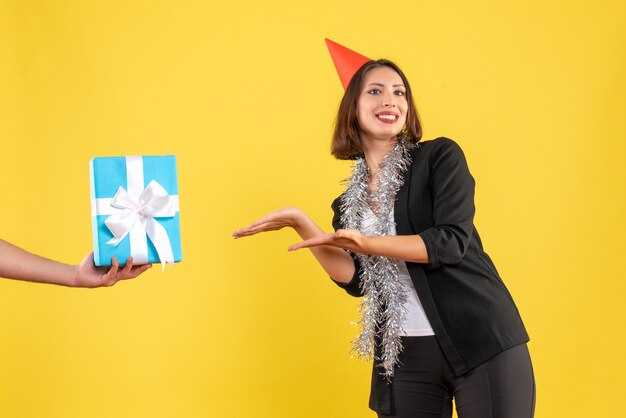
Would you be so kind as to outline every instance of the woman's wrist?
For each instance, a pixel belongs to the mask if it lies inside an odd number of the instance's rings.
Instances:
[[[360,253],[363,254],[374,254],[375,250],[375,237],[363,235],[361,235],[357,243],[360,249]]]
[[[308,217],[301,209],[295,207],[291,209],[293,209],[293,213],[291,217],[291,225],[294,230],[299,233],[305,228]]]
[[[324,231],[319,228],[316,224],[305,212],[298,208],[294,208],[295,211],[292,216],[292,227],[297,234],[304,240],[316,237],[316,236],[323,235]]]

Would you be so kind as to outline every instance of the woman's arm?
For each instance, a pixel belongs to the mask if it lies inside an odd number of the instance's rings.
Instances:
[[[432,218],[435,225],[425,230],[419,231],[429,256],[429,268],[436,268],[442,265],[451,265],[459,263],[463,258],[471,242],[473,231],[473,220],[475,212],[474,198],[475,182],[470,172],[463,152],[459,145],[449,138],[439,138],[433,142],[429,164],[430,168],[430,176],[429,180],[432,199]]]
[[[263,232],[279,230],[285,227],[292,227],[304,241],[317,238],[325,235],[324,231],[319,228],[308,215],[298,208],[293,207],[289,207],[275,211],[253,223],[247,227],[239,229],[233,233],[233,238],[240,238],[257,234]],[[354,274],[355,268],[353,259],[342,249],[331,245],[318,245],[310,248],[310,249],[316,259],[329,276],[338,282],[347,283],[351,280]]]
[[[341,230],[339,202],[335,201],[332,206],[335,213],[333,221],[336,233],[317,237],[291,246],[290,250],[325,245],[347,249],[357,253],[383,256],[411,262],[428,264],[431,269],[446,264],[456,264],[462,259],[469,245],[473,229],[474,203],[474,181],[469,171],[465,157],[460,147],[451,139],[441,138],[433,141],[429,164],[429,181],[433,203],[432,214],[434,225],[416,235],[372,237],[364,236],[356,230]]]
[[[318,246],[330,246],[350,250],[356,253],[381,256],[417,263],[429,263],[428,256],[424,242],[419,235],[389,236],[366,236],[361,234],[358,230],[350,229],[340,229],[334,233],[324,234],[288,247],[290,251],[296,250],[302,248],[315,248]]]
[[[93,263],[93,253],[88,254],[79,265],[70,265],[44,258],[28,252],[5,241],[0,240],[0,277],[35,282],[74,287],[86,287],[90,288],[104,286],[112,286],[120,280],[130,279],[136,277],[148,269],[152,265],[133,266],[131,257],[129,258],[124,268],[120,270],[117,260],[113,257],[113,263],[110,269],[104,268],[97,268]]]

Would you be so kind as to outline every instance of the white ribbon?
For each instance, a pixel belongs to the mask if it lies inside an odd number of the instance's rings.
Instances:
[[[164,270],[166,263],[174,265],[174,258],[170,240],[166,230],[154,217],[174,217],[178,209],[178,201],[177,196],[171,195],[154,179],[139,193],[139,184],[143,184],[143,165],[140,157],[127,157],[128,186],[129,192],[120,186],[112,199],[107,199],[108,213],[112,214],[104,221],[114,237],[106,243],[117,246],[126,236],[130,234],[131,254],[137,264],[148,263],[148,254],[146,234],[154,245]],[[141,182],[137,182],[137,176],[132,180],[133,176],[138,174]]]

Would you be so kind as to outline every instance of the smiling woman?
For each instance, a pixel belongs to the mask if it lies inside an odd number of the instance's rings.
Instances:
[[[360,355],[374,360],[369,406],[381,416],[416,418],[451,417],[454,398],[459,418],[528,418],[534,415],[535,388],[532,367],[527,347],[528,336],[513,300],[483,247],[474,223],[474,183],[461,148],[452,140],[444,138],[420,142],[422,132],[408,81],[400,69],[387,59],[364,63],[350,80],[339,108],[331,151],[336,158],[356,160],[346,191],[333,202],[335,233],[325,233],[302,210],[292,207],[278,210],[233,233],[236,239],[289,226],[305,241],[291,246],[290,251],[308,247],[330,277],[351,295],[362,296],[360,332],[353,349]]]
[[[378,112],[373,115],[377,122],[389,123],[388,129],[384,134],[388,138],[401,130],[409,140],[419,141],[422,136],[422,130],[408,81],[399,67],[389,60],[379,60],[366,62],[353,77],[347,88],[340,105],[337,117],[335,131],[333,136],[331,153],[338,159],[355,159],[363,153],[361,138],[368,128],[368,119],[367,110]],[[385,101],[380,108],[376,108],[382,97]],[[371,133],[376,135],[376,129]]]

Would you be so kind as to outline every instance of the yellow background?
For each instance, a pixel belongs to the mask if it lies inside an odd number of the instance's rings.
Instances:
[[[462,145],[477,183],[477,228],[517,303],[532,338],[530,345],[538,386],[537,417],[606,417],[623,415],[624,347],[624,213],[626,82],[626,7],[622,1],[523,1],[366,1],[234,1],[149,0],[67,1],[1,0],[0,9],[0,237],[39,254],[75,264],[91,249],[88,162],[94,156],[175,153],[178,158],[184,261],[162,274],[157,267],[137,280],[106,289],[85,290],[0,280],[0,417],[374,417],[367,407],[370,365],[347,356],[358,303],[334,286],[306,251],[287,253],[286,247],[299,239],[290,230],[236,241],[229,234],[272,209],[290,205],[300,206],[325,229],[330,229],[330,201],[342,190],[339,181],[349,174],[349,163],[334,160],[328,153],[332,124],[342,90],[322,38],[328,37],[370,57],[396,59],[410,78],[428,138],[448,135]]]

